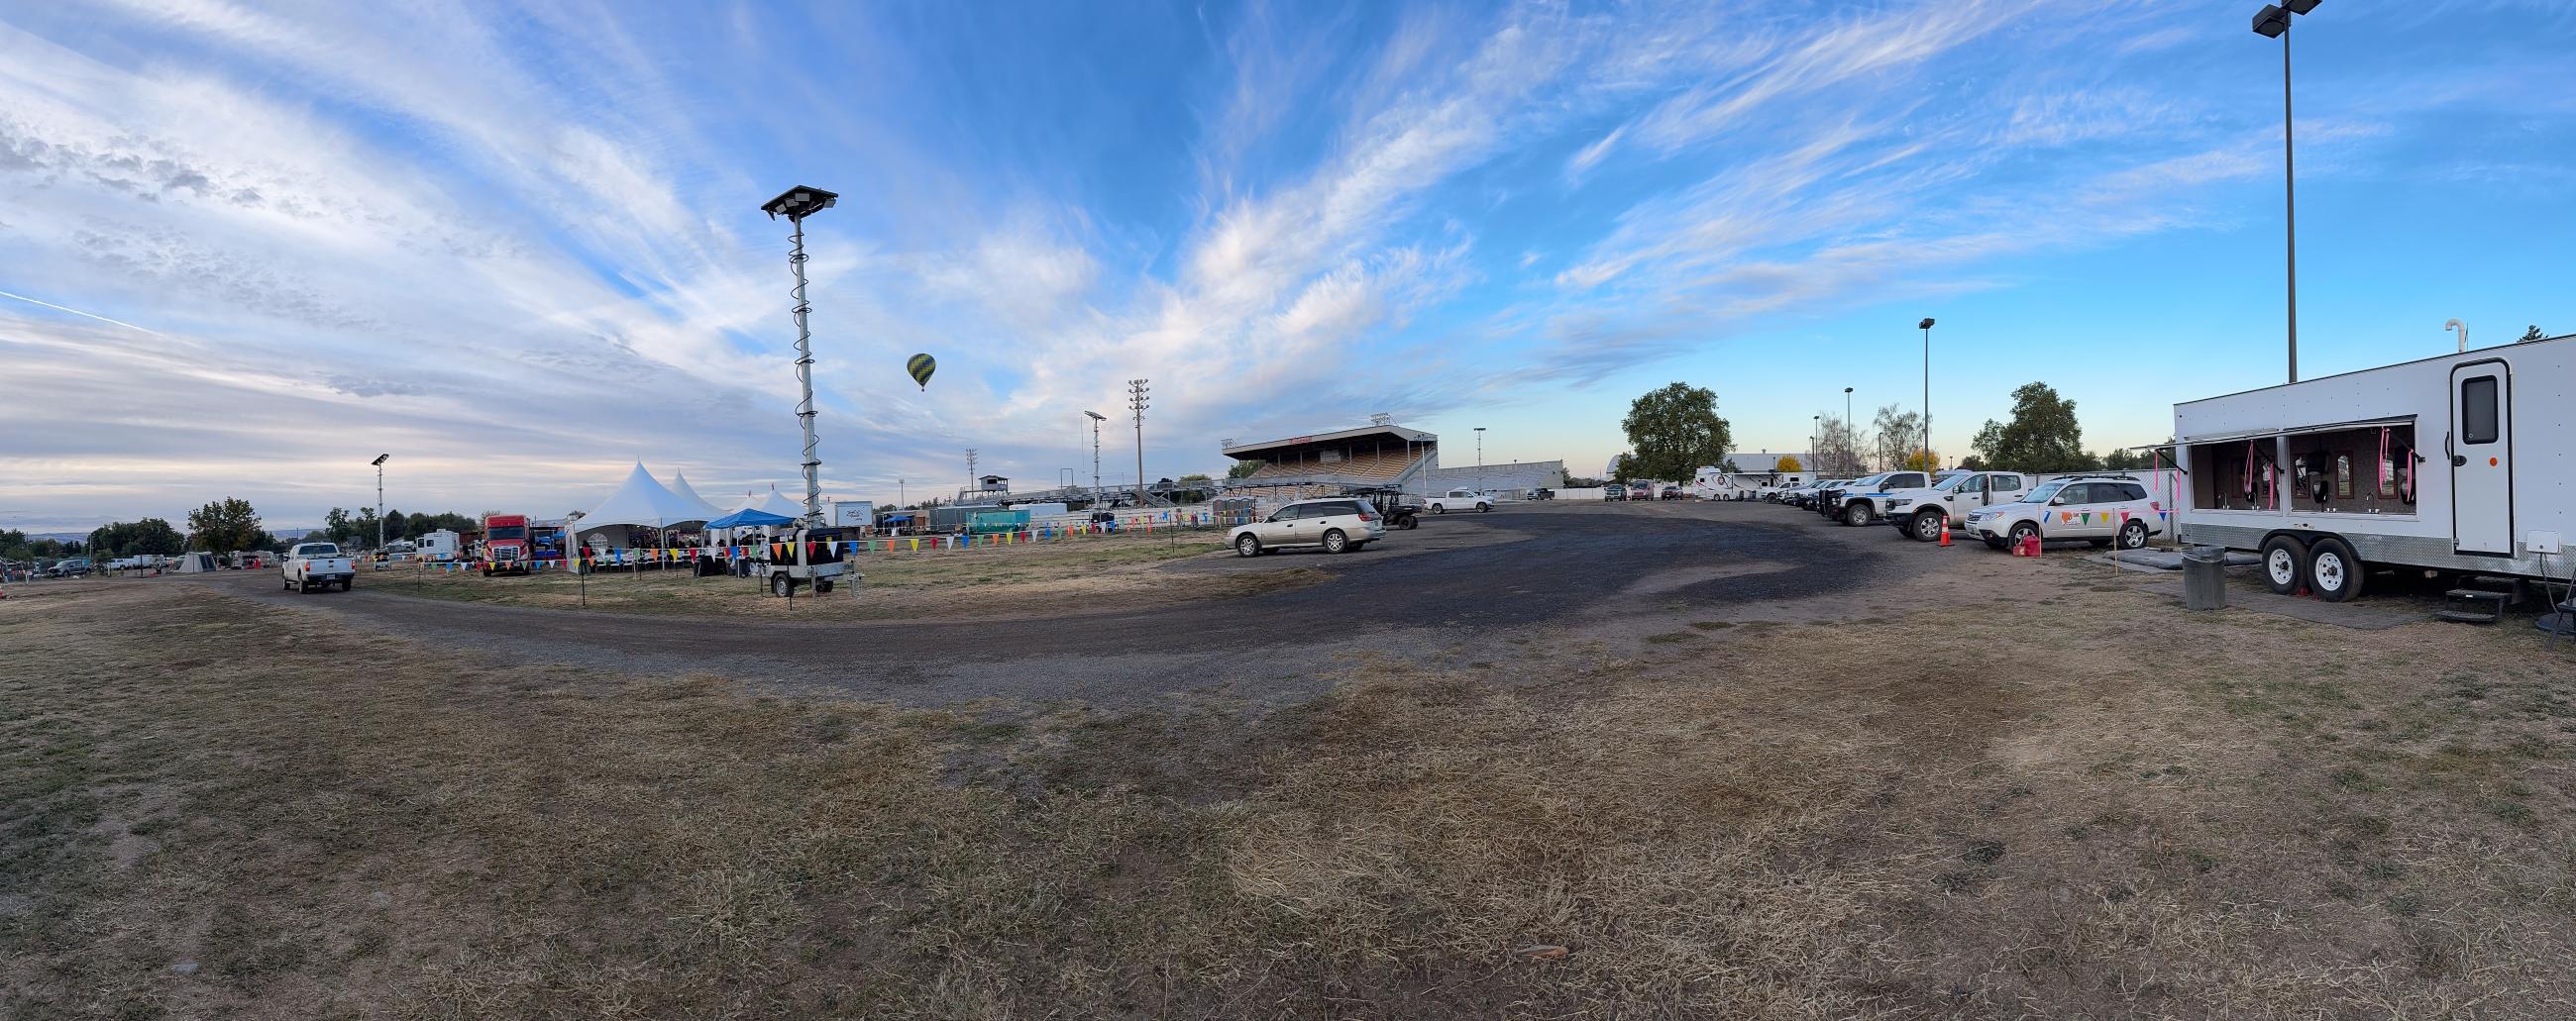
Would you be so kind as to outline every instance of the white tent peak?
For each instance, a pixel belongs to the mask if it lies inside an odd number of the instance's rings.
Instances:
[[[676,473],[670,488],[673,493],[693,508],[703,513],[707,521],[722,516],[725,512],[700,496],[687,480],[684,473]]]
[[[638,462],[615,492],[577,522],[577,531],[586,532],[619,525],[642,525],[660,528],[703,523],[711,518],[703,500],[687,500],[662,485]]]
[[[747,492],[745,499],[735,509],[754,509],[769,513],[802,520],[805,508],[799,503],[791,502],[782,495],[773,484],[765,495]]]

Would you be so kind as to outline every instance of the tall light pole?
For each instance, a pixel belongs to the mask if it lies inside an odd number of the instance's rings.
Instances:
[[[1482,440],[1487,427],[1473,427],[1476,437],[1476,449],[1478,476],[1478,493],[1484,493],[1485,483],[1482,456]]]
[[[793,315],[797,328],[796,371],[802,393],[798,409],[803,435],[803,468],[806,484],[806,527],[818,527],[823,523],[820,500],[814,400],[811,378],[812,360],[808,324],[810,305],[806,299],[806,283],[802,220],[810,214],[835,205],[838,194],[800,185],[787,191],[760,207],[773,220],[782,215],[789,217],[793,229],[790,261],[794,276]]]
[[[2283,0],[2278,4],[2266,4],[2253,18],[2252,31],[2270,38],[2278,38],[2282,42],[2285,175],[2285,212],[2288,381],[2298,382],[2295,250],[2295,184],[2291,90],[2291,64],[2289,32],[2293,16],[2311,13],[2322,0]]]
[[[1094,479],[1092,500],[1095,510],[1100,500],[1101,479],[1100,464],[1101,441],[1100,434],[1101,424],[1106,417],[1094,411],[1086,410],[1082,413],[1091,420],[1094,470]]]
[[[974,448],[965,448],[966,459],[969,469],[969,484],[966,488],[970,494],[978,493],[979,479],[977,473],[977,467],[978,450]]]
[[[1846,432],[1847,446],[1853,448],[1851,451],[1857,461],[1856,438],[1854,424],[1852,420],[1852,395],[1855,388],[1847,386],[1844,391],[1846,395],[1846,416],[1844,422]],[[1859,466],[1853,464],[1852,469],[1857,471]]]
[[[1927,460],[1926,472],[1937,468],[1937,463],[1932,459],[1929,438],[1929,352],[1930,331],[1936,322],[1932,317],[1924,317],[1917,326],[1923,331],[1924,345],[1924,390],[1922,420],[1923,450]]]
[[[1819,473],[1820,479],[1822,470],[1820,453],[1821,439],[1821,413],[1814,415],[1811,424],[1811,433],[1810,448],[1808,452],[1809,459],[1819,463],[1802,465],[1805,469]]]
[[[376,508],[378,522],[377,551],[384,549],[385,507],[383,479],[385,463],[389,460],[389,454],[380,454],[371,463],[376,468],[378,497]]]
[[[1145,476],[1142,455],[1141,426],[1143,413],[1150,404],[1150,393],[1149,378],[1130,379],[1128,387],[1129,396],[1128,403],[1134,418],[1136,442],[1137,472],[1137,485],[1136,505],[1141,509],[1145,504]]]

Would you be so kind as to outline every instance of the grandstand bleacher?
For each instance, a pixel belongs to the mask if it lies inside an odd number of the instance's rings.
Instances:
[[[1220,451],[1240,462],[1261,462],[1254,472],[1229,480],[1228,489],[1316,489],[1315,495],[1332,495],[1347,487],[1416,488],[1438,464],[1438,440],[1435,434],[1390,424],[1373,425],[1258,443],[1223,445]]]

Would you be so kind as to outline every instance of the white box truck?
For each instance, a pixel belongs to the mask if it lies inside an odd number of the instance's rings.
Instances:
[[[2175,410],[2176,456],[2186,479],[2175,515],[2181,542],[2258,552],[2265,582],[2285,595],[2303,588],[2330,602],[2354,598],[2374,570],[2405,569],[2526,579],[2568,575],[2570,563],[2559,550],[2576,504],[2575,430],[2576,334],[2441,356],[2177,404]]]

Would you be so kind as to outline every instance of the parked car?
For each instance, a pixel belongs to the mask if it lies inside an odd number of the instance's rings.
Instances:
[[[1604,502],[1620,502],[1628,499],[1626,487],[1618,483],[1609,483],[1602,487]]]
[[[1878,473],[1829,491],[1820,512],[1848,526],[1866,525],[1878,519],[1883,511],[1883,501],[1895,490],[1927,488],[1935,479],[1927,472],[1911,470]]]
[[[75,557],[58,560],[45,571],[50,577],[59,578],[82,577],[93,572],[93,561],[86,557]]]
[[[334,583],[346,592],[352,587],[355,574],[353,562],[333,542],[295,544],[280,562],[283,587],[307,593],[319,589],[327,592]]]
[[[1432,513],[1441,514],[1452,510],[1485,512],[1492,510],[1493,502],[1491,496],[1468,489],[1453,489],[1444,495],[1427,498],[1425,505]]]
[[[1880,514],[1904,535],[1925,542],[1938,540],[1945,524],[1963,522],[1966,514],[1976,509],[2021,500],[2034,480],[2032,476],[2017,472],[1974,471],[1954,474],[1926,488],[1890,491],[1885,500]]]
[[[1252,557],[1277,549],[1314,546],[1335,554],[1359,550],[1385,535],[1384,518],[1365,500],[1348,497],[1302,501],[1285,505],[1263,519],[1232,529],[1228,542],[1241,557]]]
[[[2164,530],[2163,509],[2151,499],[2145,486],[2130,475],[2080,475],[2050,480],[2033,489],[2019,501],[1974,510],[1967,517],[1967,531],[2000,550],[2036,535],[2042,540],[2084,539],[2099,547],[2139,548]]]
[[[1682,487],[1673,487],[1663,490],[1656,498],[1660,500],[1675,500],[1691,498],[1692,494]]]
[[[1531,491],[1529,499],[1533,501],[1551,501],[1556,497],[1553,489],[1545,487],[1539,487]]]

